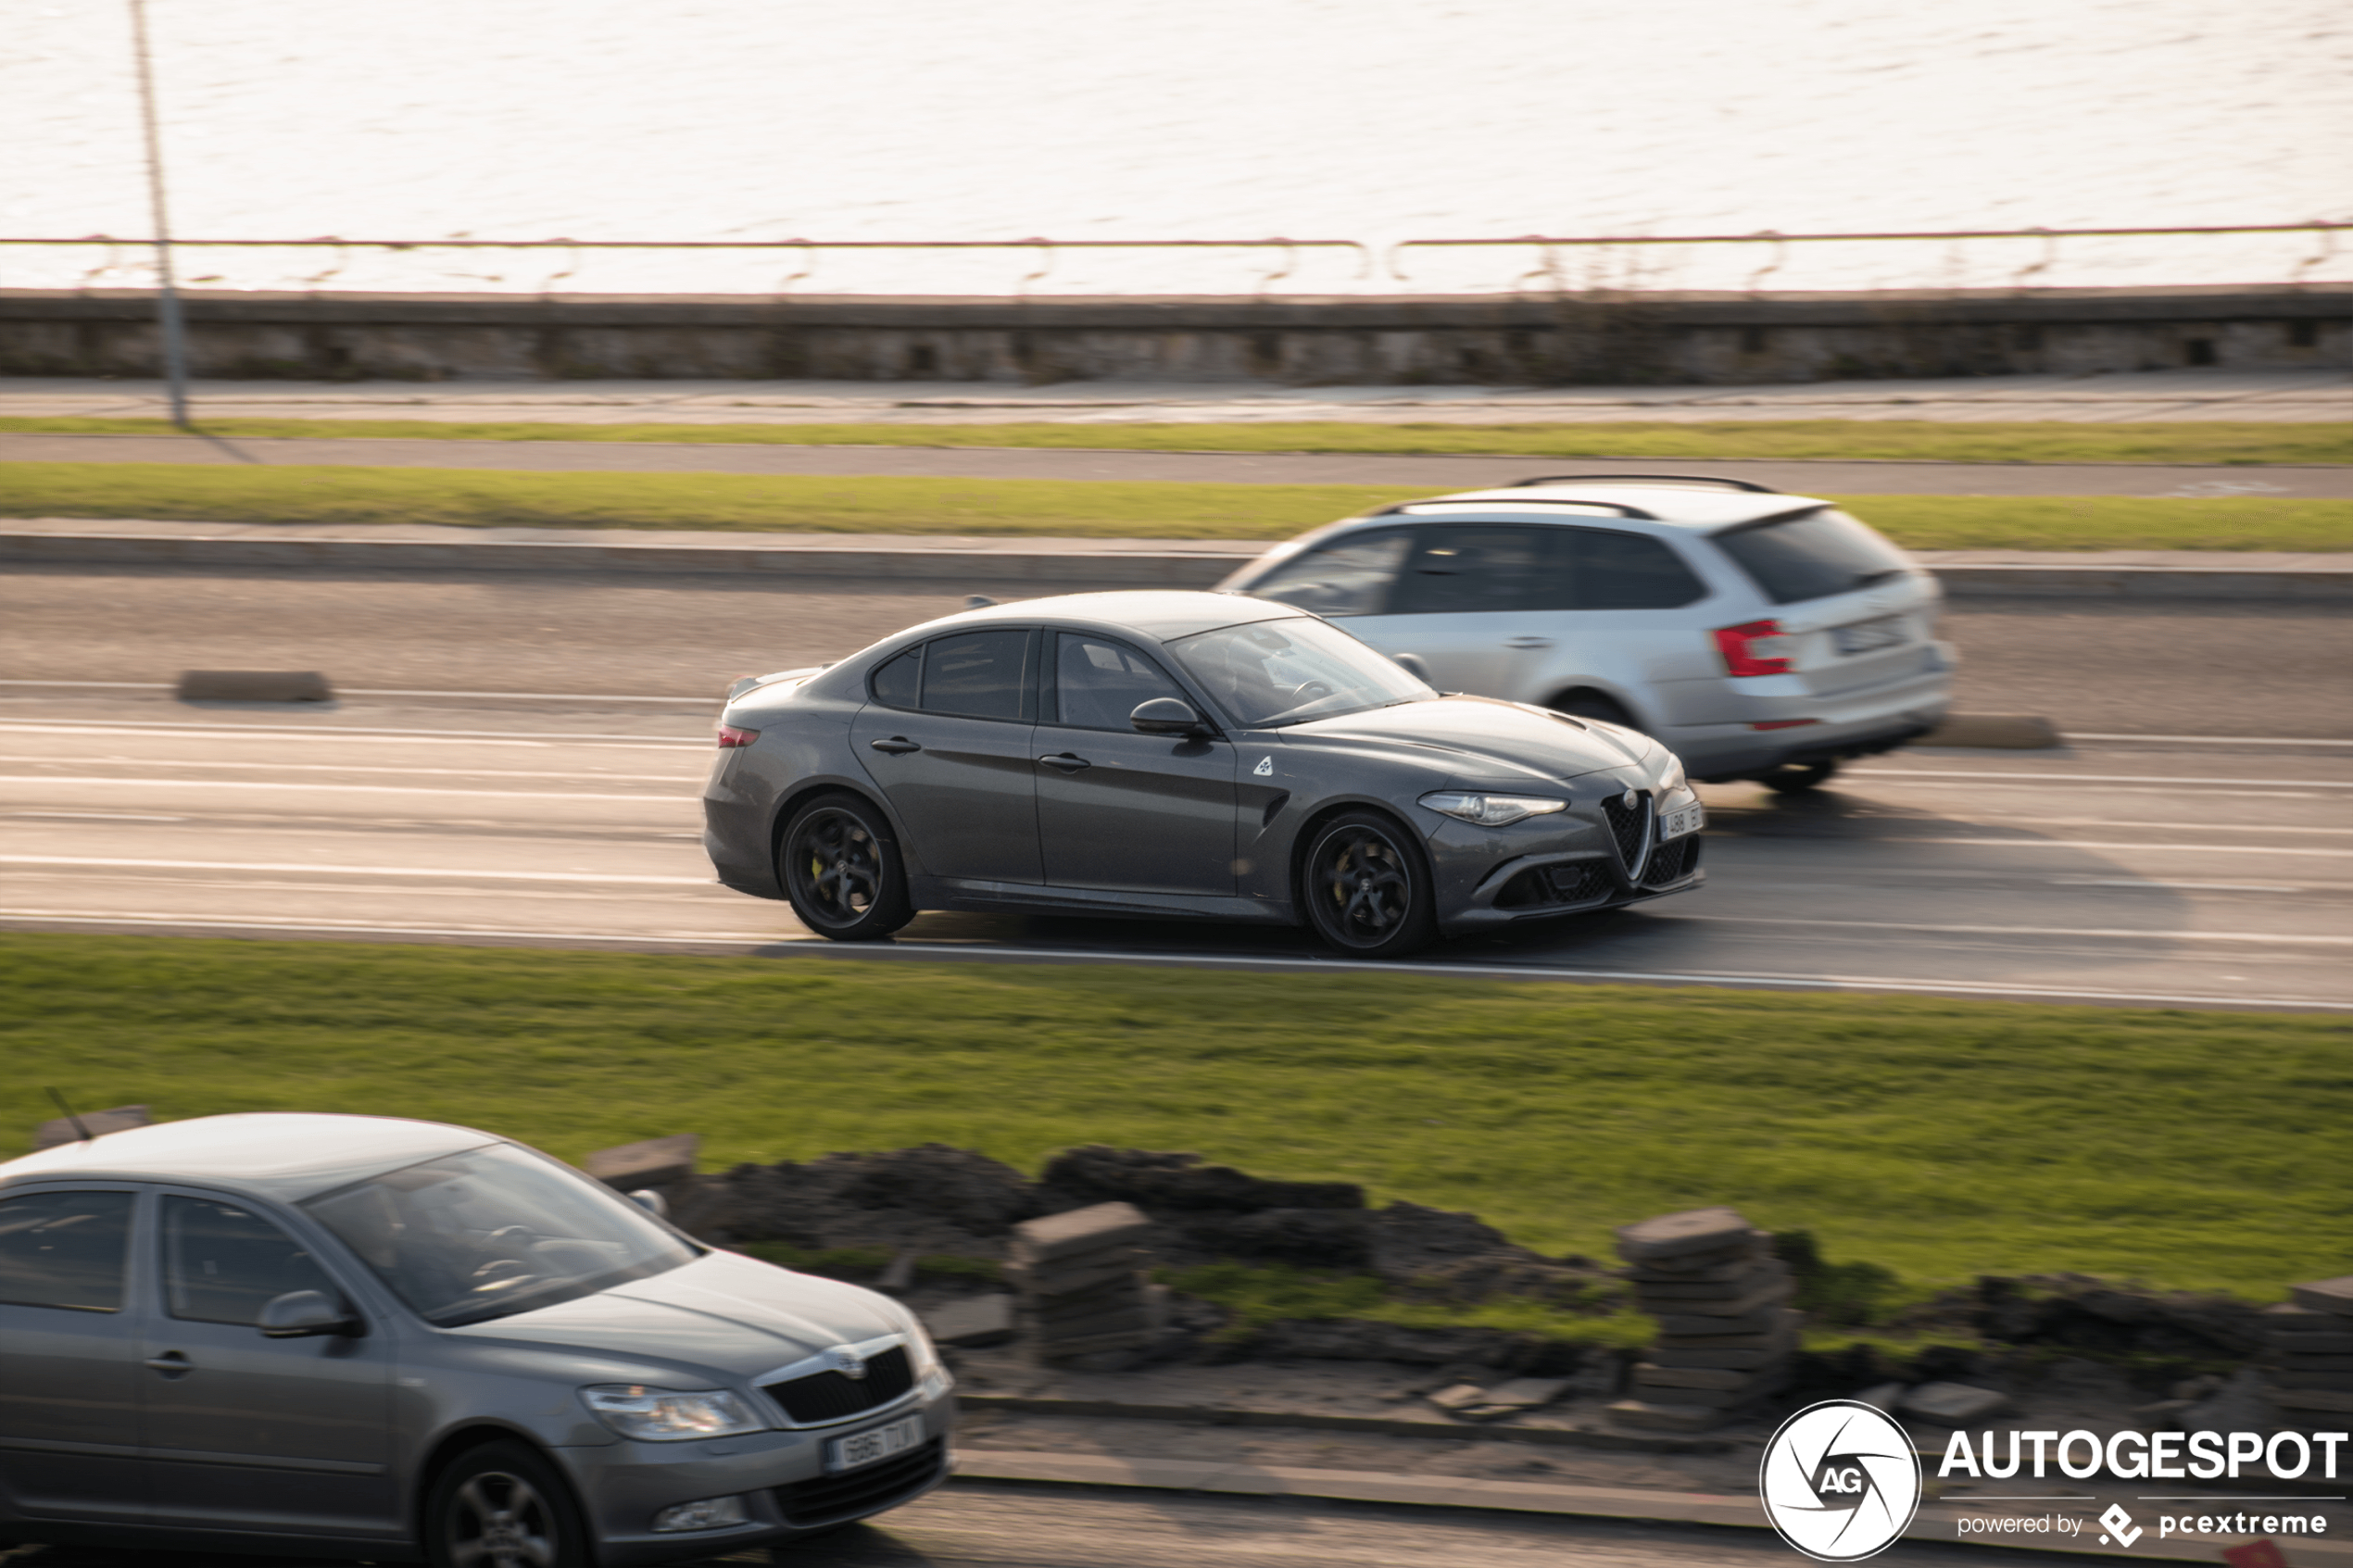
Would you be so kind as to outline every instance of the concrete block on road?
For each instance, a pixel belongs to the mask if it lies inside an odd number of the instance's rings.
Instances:
[[[698,1156],[699,1135],[684,1134],[646,1140],[597,1151],[586,1156],[582,1167],[588,1174],[623,1192],[664,1185],[693,1175]]]
[[[143,1104],[77,1113],[82,1125],[94,1137],[152,1124],[149,1108]],[[82,1136],[70,1119],[60,1117],[41,1123],[35,1133],[34,1147],[37,1151],[76,1141]]]
[[[1900,1412],[1946,1425],[1962,1426],[1989,1418],[2008,1407],[2009,1399],[1999,1391],[1948,1382],[1932,1382],[1912,1389],[1903,1399]]]
[[[2046,749],[2060,746],[2064,740],[2050,721],[2039,716],[1953,714],[1936,729],[1914,744],[1918,746],[1995,749]]]
[[[1016,1332],[1013,1296],[998,1294],[949,1302],[923,1315],[924,1326],[937,1344],[962,1348],[982,1348],[1012,1341]]]
[[[1624,1425],[1658,1430],[1690,1432],[1703,1431],[1716,1426],[1727,1418],[1725,1409],[1696,1403],[1667,1403],[1641,1399],[1624,1399],[1610,1404],[1604,1411],[1611,1420]]]
[[[180,701],[324,702],[334,700],[328,678],[315,671],[190,671],[180,675],[175,694]]]

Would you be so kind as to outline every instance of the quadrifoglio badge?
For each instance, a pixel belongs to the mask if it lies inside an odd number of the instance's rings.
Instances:
[[[1759,1468],[1759,1492],[1768,1520],[1788,1545],[1816,1562],[1852,1562],[1877,1555],[1907,1533],[1925,1491],[1922,1465],[1910,1437],[1895,1421],[1874,1406],[1841,1399],[1813,1404],[1787,1419],[1768,1444]],[[2353,1439],[2346,1433],[2118,1432],[2103,1437],[2093,1432],[1953,1432],[1937,1470],[1940,1478],[2043,1479],[2053,1470],[2078,1483],[2216,1482],[2242,1486],[2251,1480],[2338,1479],[2340,1453]],[[2089,1521],[2070,1513],[2016,1513],[1963,1506],[1952,1521],[1955,1537],[2017,1537],[2021,1544],[2061,1545],[2028,1537],[2097,1534],[2099,1543],[2132,1548],[2146,1536],[2161,1542],[2326,1535],[2330,1518],[2287,1496],[2235,1500],[2227,1492],[2133,1494]],[[2207,1512],[2183,1512],[2184,1504],[2204,1504]]]

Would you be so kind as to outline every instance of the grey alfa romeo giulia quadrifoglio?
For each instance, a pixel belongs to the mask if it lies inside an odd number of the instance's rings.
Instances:
[[[1441,693],[1328,621],[1286,605],[1193,591],[1061,596],[975,609],[900,632],[837,664],[738,682],[722,720],[719,755],[704,794],[707,847],[722,883],[760,897],[786,898],[812,930],[841,941],[885,936],[924,909],[1051,912],[1307,924],[1340,953],[1390,958],[1448,935],[1643,899],[1696,886],[1702,810],[1676,758],[1637,731],[1524,705]]]

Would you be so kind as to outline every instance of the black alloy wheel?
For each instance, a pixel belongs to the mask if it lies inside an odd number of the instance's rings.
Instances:
[[[1756,776],[1756,781],[1776,793],[1786,795],[1795,795],[1814,790],[1829,781],[1839,770],[1840,764],[1835,759],[1805,764],[1784,764],[1768,772]]]
[[[1388,959],[1418,950],[1435,936],[1434,899],[1422,857],[1407,833],[1391,820],[1371,811],[1356,811],[1331,820],[1317,832],[1305,857],[1302,875],[1302,902],[1315,932],[1330,947],[1348,956]]]
[[[518,1443],[494,1442],[462,1455],[436,1480],[426,1509],[427,1554],[434,1568],[587,1568],[592,1561],[579,1512],[562,1478],[542,1456]]]
[[[778,868],[795,913],[813,931],[835,941],[869,940],[890,935],[912,919],[900,854],[878,810],[849,794],[824,794],[805,805],[789,822],[783,838]]]

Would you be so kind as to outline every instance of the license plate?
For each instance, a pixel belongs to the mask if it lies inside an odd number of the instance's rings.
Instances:
[[[924,1420],[918,1415],[830,1441],[826,1447],[824,1464],[828,1473],[839,1473],[869,1465],[920,1445],[923,1440]]]
[[[1660,838],[1663,843],[1697,832],[1705,825],[1705,807],[1697,803],[1666,814],[1661,819]]]
[[[1900,617],[1891,617],[1833,628],[1833,645],[1841,655],[1852,655],[1902,645],[1909,639],[1904,619]]]

